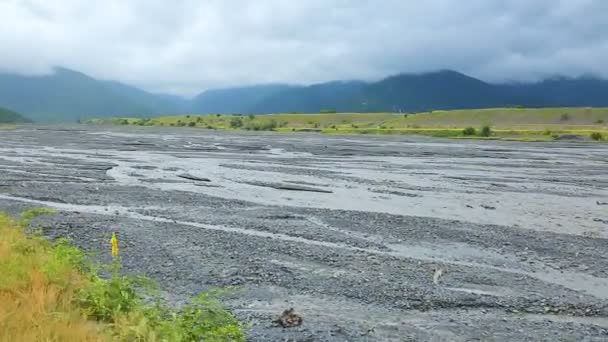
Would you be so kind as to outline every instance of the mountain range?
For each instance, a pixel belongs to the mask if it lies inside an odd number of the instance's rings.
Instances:
[[[413,74],[398,74],[375,82],[357,81],[336,81],[304,86],[300,85],[272,84],[207,90],[191,99],[164,94],[151,93],[116,81],[99,80],[70,69],[56,68],[53,74],[38,76],[27,76],[0,72],[0,106],[24,114],[35,121],[46,122],[65,122],[97,117],[129,116],[136,117],[190,113],[196,114],[227,113],[266,113],[289,112],[313,113],[325,110],[344,112],[416,112],[432,110],[465,109],[510,106],[541,107],[574,106],[608,106],[608,80],[591,77],[572,78],[556,77],[533,83],[515,83],[493,84],[450,70]]]

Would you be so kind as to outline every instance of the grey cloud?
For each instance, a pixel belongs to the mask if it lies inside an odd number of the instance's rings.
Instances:
[[[417,72],[438,69],[455,69],[489,81],[528,80],[554,74],[573,76],[590,73],[608,78],[608,65],[603,61],[608,58],[608,2],[603,0],[437,0],[415,1],[393,0],[378,1],[364,0],[173,0],[111,0],[97,2],[81,0],[0,0],[0,19],[4,28],[0,31],[0,70],[32,74],[48,72],[56,65],[76,69],[99,78],[115,79],[151,90],[191,95],[205,88],[270,82],[309,83],[338,79],[375,79],[398,72]]]

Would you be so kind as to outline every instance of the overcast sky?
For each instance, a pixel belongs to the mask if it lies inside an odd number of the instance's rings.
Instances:
[[[339,79],[376,79],[399,72],[418,72],[439,69],[454,69],[488,81],[527,80],[557,74],[575,76],[587,73],[608,77],[608,0],[251,0],[0,0],[0,72],[45,73],[54,65],[78,70],[98,78],[119,80],[148,90],[190,95],[206,88],[273,82],[308,83]]]

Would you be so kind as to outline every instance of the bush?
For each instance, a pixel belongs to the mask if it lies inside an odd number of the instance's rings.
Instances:
[[[241,118],[239,117],[233,117],[230,121],[230,127],[233,128],[239,128],[243,126],[243,122]]]
[[[126,119],[123,119],[119,121],[120,125],[128,125],[129,123],[130,122]]]
[[[192,121],[188,123],[188,127],[194,127],[196,126],[196,122]]]
[[[25,229],[29,220],[38,215],[47,214],[48,210],[25,212],[21,221],[0,213],[0,280],[0,340],[15,341],[182,341],[244,341],[245,337],[240,325],[233,315],[221,306],[218,292],[202,294],[177,311],[165,305],[157,294],[157,285],[145,278],[136,278],[122,275],[119,256],[107,269],[107,279],[99,276],[99,267],[90,265],[84,253],[64,239],[52,243],[37,235],[25,235]]]
[[[320,113],[336,113],[336,110],[334,109],[322,109],[321,108]]]
[[[251,122],[247,123],[244,128],[247,130],[262,131],[271,131],[276,129],[278,125],[276,120],[272,119],[271,120],[259,122]]]
[[[591,139],[597,141],[602,141],[604,138],[602,133],[598,132],[594,132],[590,134]]]
[[[479,135],[483,137],[487,137],[491,136],[492,132],[491,127],[488,125],[484,125],[480,130],[480,131]]]
[[[190,118],[191,116],[190,115],[186,115],[186,118]]]
[[[570,119],[570,115],[567,113],[565,113],[560,116],[560,121],[568,121]]]
[[[182,120],[178,120],[177,122],[177,126],[179,127],[183,127],[186,126],[186,123],[181,121]]]
[[[261,130],[273,130],[277,128],[277,124],[276,120],[272,119],[271,120],[264,122],[261,126]]]
[[[255,119],[255,115],[251,113],[248,115],[249,120],[250,119],[251,120]]]
[[[595,122],[597,124],[603,124],[604,122],[604,120],[600,119]]]
[[[404,114],[403,117],[406,118],[408,117],[408,114]]]
[[[476,129],[473,127],[465,127],[467,128],[463,129],[462,134],[465,136],[471,136],[476,134]]]

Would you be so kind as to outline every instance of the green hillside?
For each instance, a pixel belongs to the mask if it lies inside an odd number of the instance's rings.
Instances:
[[[32,121],[15,112],[4,108],[0,107],[0,124],[15,123],[23,123],[30,122]]]

